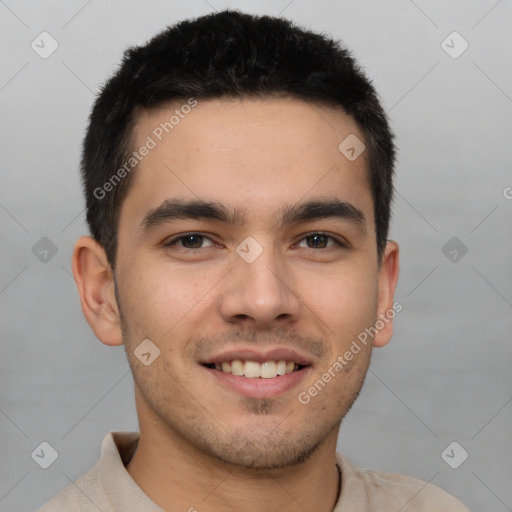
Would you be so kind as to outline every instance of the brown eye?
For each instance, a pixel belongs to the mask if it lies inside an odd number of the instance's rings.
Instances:
[[[324,248],[328,242],[328,238],[324,235],[315,234],[307,237],[306,238],[312,248]]]
[[[181,242],[183,247],[190,248],[200,248],[202,244],[204,238],[200,235],[186,235],[188,236],[181,237]]]
[[[175,238],[164,244],[166,247],[173,246],[177,246],[181,248],[188,249],[199,249],[206,247],[203,245],[207,240],[210,246],[214,245],[212,241],[207,237],[197,233],[190,233]]]
[[[342,246],[344,245],[333,237],[322,233],[312,233],[305,237],[299,242],[299,246],[304,247],[300,245],[306,240],[306,248],[317,249],[322,249],[337,245]]]

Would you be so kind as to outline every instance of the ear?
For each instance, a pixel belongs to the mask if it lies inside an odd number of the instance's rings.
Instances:
[[[394,303],[394,295],[398,279],[399,271],[399,245],[394,241],[388,240],[379,268],[379,294],[377,312],[376,326],[380,328],[374,338],[373,345],[377,347],[385,346],[391,339],[393,331],[393,319],[397,312],[401,311],[402,307],[400,303]]]
[[[123,343],[119,311],[115,295],[115,286],[112,271],[104,249],[96,240],[88,236],[77,239],[72,258],[72,270],[80,297],[81,305],[84,316],[98,339],[103,343],[110,346],[119,345]]]

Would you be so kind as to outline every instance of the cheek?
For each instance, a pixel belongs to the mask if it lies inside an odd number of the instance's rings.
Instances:
[[[376,313],[378,293],[378,285],[377,281],[366,268],[365,270],[351,269],[341,270],[322,277],[316,276],[310,283],[306,304],[324,324],[329,327],[328,336],[335,336],[343,340],[357,336],[363,329],[374,322]]]
[[[124,321],[129,323],[129,329],[132,338],[143,336],[163,342],[177,333],[193,318],[200,318],[212,296],[207,292],[212,291],[219,279],[215,272],[195,271],[164,264],[160,265],[155,262],[148,264],[147,261],[131,267],[129,271],[124,272],[122,281],[124,285],[121,297]]]

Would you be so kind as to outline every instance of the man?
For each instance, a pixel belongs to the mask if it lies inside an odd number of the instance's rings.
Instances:
[[[340,424],[359,393],[369,365],[372,349],[389,343],[394,316],[401,306],[394,298],[399,266],[397,242],[387,240],[395,153],[393,137],[373,87],[344,48],[325,37],[299,29],[285,20],[226,11],[172,26],[144,46],[127,50],[121,68],[107,83],[95,103],[84,143],[82,169],[91,237],[79,238],[73,256],[73,269],[85,317],[99,340],[108,345],[124,344],[134,379],[140,432],[110,432],[104,439],[99,464],[39,510],[44,511],[316,511],[454,512],[467,510],[460,502],[438,488],[410,477],[355,469],[335,450]]]

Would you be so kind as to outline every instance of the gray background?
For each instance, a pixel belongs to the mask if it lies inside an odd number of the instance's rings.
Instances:
[[[0,1],[0,52],[1,164],[0,213],[2,253],[0,268],[1,359],[0,370],[0,511],[33,511],[98,461],[101,440],[109,430],[138,430],[132,380],[123,347],[109,348],[96,340],[82,316],[70,266],[73,242],[86,231],[78,171],[80,145],[95,92],[119,61],[126,46],[141,43],[175,21],[230,7],[254,13],[281,14],[300,24],[343,40],[371,76],[391,117],[400,150],[391,236],[401,243],[401,274],[397,294],[404,310],[396,317],[396,333],[390,346],[376,350],[364,390],[343,425],[338,448],[357,466],[409,474],[443,487],[475,510],[512,511],[512,392],[510,367],[512,320],[511,224],[512,208],[512,155],[512,2],[504,0],[424,1],[233,1],[217,0],[121,2],[82,1]],[[31,453],[44,440],[58,450],[59,458],[45,471],[32,460]],[[60,46],[48,59],[42,59],[30,46],[42,31],[48,31]],[[451,469],[440,454],[455,440],[470,456],[458,469]],[[447,54],[441,43],[456,30],[470,45],[457,59]],[[43,237],[50,238],[58,253],[44,257],[31,249]],[[463,449],[456,447],[449,459],[452,464],[460,462]],[[460,40],[447,39],[452,53],[462,49]],[[453,237],[459,238],[458,247],[441,248]],[[462,258],[461,243],[469,250]]]

